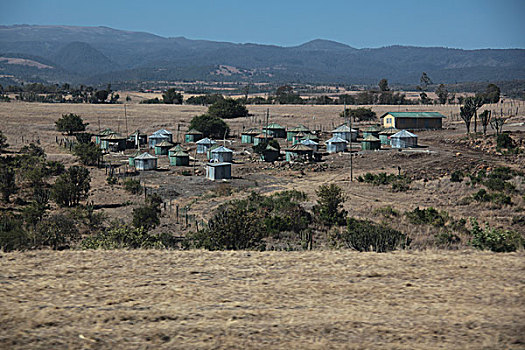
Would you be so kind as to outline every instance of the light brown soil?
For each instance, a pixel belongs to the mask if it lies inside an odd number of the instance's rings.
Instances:
[[[109,348],[113,349],[176,348],[217,348],[324,349],[328,348],[381,349],[523,349],[525,342],[524,253],[503,254],[472,252],[400,252],[383,254],[342,251],[310,252],[293,252],[117,251],[36,251],[38,252],[0,254],[0,348],[16,349]]]

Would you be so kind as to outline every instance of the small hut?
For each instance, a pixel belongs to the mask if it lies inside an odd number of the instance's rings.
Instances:
[[[233,151],[223,146],[219,146],[211,151],[211,158],[209,159],[219,162],[228,162],[228,163],[232,162]]]
[[[318,143],[319,141],[319,137],[312,133],[306,133],[306,136],[301,139],[304,140],[311,140]]]
[[[231,178],[231,163],[208,163],[206,167],[206,178],[212,180],[232,179]]]
[[[118,134],[114,133],[107,136],[105,136],[100,139],[101,141],[100,147],[103,149],[113,152],[117,152],[124,151],[126,148],[126,138]]]
[[[128,156],[128,162],[129,166],[135,167],[135,158],[143,153],[139,152],[141,151],[136,151]]]
[[[379,132],[379,138],[381,142],[382,145],[390,145],[390,137],[400,131],[400,130],[397,129],[392,127],[389,127]]]
[[[260,130],[259,130],[255,128],[251,128],[246,130],[241,133],[241,143],[246,144],[254,144],[255,138],[255,136],[259,135],[261,133]]]
[[[310,131],[307,127],[301,124],[298,126],[287,131],[287,140],[289,141],[293,141],[293,136],[298,133],[301,132],[305,133],[309,133]]]
[[[147,135],[143,133],[140,132],[140,130],[135,131],[135,132],[128,136],[127,141],[127,148],[139,148],[147,144]]]
[[[333,137],[338,137],[349,142],[352,141],[357,141],[358,134],[357,130],[353,129],[351,129],[348,125],[344,124],[331,131]]]
[[[375,138],[379,138],[379,133],[382,129],[380,126],[374,125],[364,129],[363,134],[363,138],[365,138],[369,136],[374,136]]]
[[[273,123],[263,128],[263,132],[265,132],[269,135],[275,138],[286,138],[286,128],[276,123]]]
[[[168,155],[169,157],[173,156],[175,153],[180,152],[184,152],[188,151],[181,146],[181,145],[177,145],[168,150]]]
[[[310,139],[303,139],[300,143],[311,148],[312,149],[316,152],[318,151],[318,143]]]
[[[333,137],[326,141],[326,148],[328,153],[333,153],[342,152],[346,151],[347,147],[347,141],[339,137]]]
[[[202,154],[203,154],[207,153],[208,149],[212,147],[212,146],[217,143],[215,141],[208,138],[204,138],[196,142],[197,146],[197,153]]]
[[[299,160],[303,160],[305,161],[312,160],[314,151],[313,149],[309,147],[299,143],[285,150],[286,152],[286,161]]]
[[[280,152],[278,149],[268,145],[262,152],[260,156],[262,161],[268,162],[272,162],[276,161],[279,157],[280,156]]]
[[[173,142],[172,136],[173,137],[172,133],[168,131],[165,129],[160,129],[152,134],[149,138],[149,146],[150,148],[154,148],[157,143],[162,143],[160,142],[166,141],[171,143],[172,142]]]
[[[189,164],[189,154],[181,150],[173,153],[170,153],[169,158],[170,165],[179,166],[188,166]]]
[[[362,143],[361,141],[361,146],[362,150],[378,150],[381,148],[381,144],[380,139],[371,135],[370,135],[363,139]]]
[[[107,128],[107,129],[102,130],[102,131],[95,135],[95,142],[97,145],[101,145],[101,148],[105,149],[108,147],[106,146],[102,147],[101,142],[102,144],[102,142],[101,138],[106,137],[112,134],[116,134],[117,133],[112,130]]]
[[[308,135],[302,132],[299,132],[294,135],[293,134],[292,140],[292,144],[294,145],[300,143],[302,139],[303,139]]]
[[[404,148],[417,147],[417,144],[418,136],[406,130],[402,130],[397,133],[391,136],[390,139],[392,148]]]
[[[267,143],[272,140],[273,140],[273,137],[270,135],[265,134],[267,133],[262,133],[254,137],[254,145],[256,146],[262,143]]]
[[[157,157],[155,157],[146,152],[136,157],[135,156],[134,161],[136,170],[143,171],[151,170],[155,170],[157,167]]]
[[[168,155],[169,151],[173,146],[173,144],[167,141],[162,141],[162,142],[155,144],[155,155]]]
[[[203,137],[203,133],[195,129],[191,129],[185,133],[185,142],[188,143],[196,142],[202,139]]]

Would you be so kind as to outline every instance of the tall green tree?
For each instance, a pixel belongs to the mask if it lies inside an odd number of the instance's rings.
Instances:
[[[80,200],[87,198],[90,188],[90,179],[91,181],[89,170],[83,167],[77,166],[72,166],[57,178],[57,179],[51,190],[51,196],[58,205],[66,207],[71,207],[79,204]]]
[[[501,93],[501,92],[500,88],[496,85],[492,83],[487,85],[487,87],[484,94],[485,96],[485,103],[498,103],[500,99]]]
[[[488,110],[483,111],[485,112],[479,114],[480,119],[483,129],[483,134],[486,135],[488,125],[490,124],[491,119],[492,115],[492,111]]]
[[[166,104],[182,104],[183,102],[183,95],[175,90],[174,88],[171,88],[167,90],[162,94],[163,102]]]
[[[449,93],[444,84],[440,84],[436,90],[435,91],[435,92],[438,97],[439,103],[442,104],[446,104],[448,100]]]
[[[328,226],[337,225],[341,225],[345,223],[347,212],[340,208],[345,199],[341,188],[334,184],[323,184],[316,191],[318,198],[317,203],[313,209],[316,214],[320,222]]]
[[[87,143],[77,143],[73,149],[73,154],[78,157],[79,161],[84,165],[97,165],[100,160],[103,156],[102,151],[95,143],[91,142]]]
[[[230,129],[227,123],[219,117],[213,116],[206,114],[202,114],[204,115],[196,116],[191,120],[189,128],[191,129],[195,129],[203,133],[204,137],[221,138],[229,136]]]
[[[245,105],[241,101],[230,98],[227,98],[222,100],[218,100],[208,107],[208,115],[224,119],[230,119],[235,118],[244,117],[248,116],[248,111]]]
[[[8,203],[11,195],[15,194],[18,188],[17,188],[15,180],[15,171],[10,165],[6,164],[0,164],[0,193],[4,202]]]
[[[460,107],[460,117],[464,120],[468,135],[470,132],[470,124],[475,112],[475,103],[473,97],[469,97],[464,100],[464,105]]]
[[[482,94],[476,94],[473,98],[472,102],[474,107],[474,132],[477,133],[477,121],[478,117],[477,112],[483,105],[485,100],[485,96]]]
[[[62,117],[55,122],[56,130],[60,132],[65,132],[69,135],[71,135],[75,132],[81,131],[85,131],[86,127],[89,123],[84,123],[82,117],[72,113],[62,115]]]
[[[378,85],[381,92],[389,91],[390,90],[388,84],[388,80],[384,78],[382,79],[381,79]]]
[[[0,129],[0,153],[1,153],[10,145],[7,142],[7,137],[5,136],[4,135]]]

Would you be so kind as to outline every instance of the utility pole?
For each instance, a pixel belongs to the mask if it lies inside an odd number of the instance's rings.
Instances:
[[[128,134],[128,129],[127,114],[126,103],[124,104],[125,120],[126,136],[127,138]]]
[[[350,181],[353,182],[353,165],[352,146],[352,140],[353,136],[352,127],[352,118],[350,115],[348,119],[349,120],[350,136],[350,144],[349,148],[350,158]],[[344,113],[345,117],[347,115],[346,108],[346,103],[344,103]]]

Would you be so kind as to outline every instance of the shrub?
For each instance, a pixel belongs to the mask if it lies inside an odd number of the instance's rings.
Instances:
[[[401,233],[401,232],[384,225],[375,224],[367,220],[360,220],[353,218],[349,218],[347,224],[347,230],[340,234],[337,238],[343,242],[348,247],[363,252],[363,251],[386,252],[405,247],[410,243],[405,234]]]
[[[4,164],[0,164],[0,193],[4,202],[8,203],[10,198],[13,194],[17,193],[18,188],[15,181],[15,172],[13,168],[9,166]]]
[[[79,232],[75,225],[75,222],[69,218],[61,214],[57,214],[41,221],[37,226],[35,236],[35,242],[37,246],[41,246],[50,247],[55,250],[59,249],[70,248],[80,237]]]
[[[340,205],[344,202],[344,198],[342,190],[339,186],[332,184],[328,185],[326,184],[320,186],[316,191],[318,198],[317,203],[314,207],[313,210],[316,214],[319,221],[323,224],[328,226],[344,224],[346,218],[347,212],[339,209]]]
[[[498,135],[496,140],[497,144],[497,148],[499,148],[512,149],[516,147],[514,140],[512,139],[508,133],[503,133]]]
[[[490,250],[496,252],[511,252],[515,251],[523,246],[523,239],[521,235],[515,231],[505,230],[498,228],[492,228],[486,223],[484,230],[480,227],[476,219],[471,219],[472,228],[471,232],[472,238],[470,244],[474,247],[481,250]]]
[[[444,211],[440,212],[435,209],[431,207],[422,210],[417,207],[413,211],[405,212],[405,216],[408,218],[411,223],[419,225],[424,224],[432,225],[438,227],[444,227],[449,218],[448,212]]]
[[[451,182],[462,182],[463,180],[464,175],[462,171],[458,170],[455,170],[451,175]]]
[[[118,178],[115,176],[114,176],[111,175],[106,178],[106,183],[110,185],[114,185],[118,183]]]
[[[88,123],[84,123],[81,117],[75,114],[70,113],[68,114],[62,115],[62,117],[55,122],[56,130],[60,132],[67,132],[67,134],[71,135],[75,132],[84,131]]]
[[[23,221],[20,217],[8,214],[0,213],[0,250],[8,252],[10,251],[21,250],[29,249],[31,246],[31,242],[28,234],[23,226]]]
[[[159,225],[160,223],[160,209],[150,205],[145,205],[137,208],[133,209],[133,216],[132,225],[136,228],[141,228],[147,231]]]
[[[385,185],[392,184],[392,190],[396,192],[407,191],[412,180],[405,175],[388,174],[383,172],[377,174],[367,173],[363,176],[360,176],[356,179],[360,182],[363,182],[372,184],[377,186],[381,185]]]
[[[203,133],[205,137],[219,138],[221,139],[226,136],[227,137],[230,131],[229,125],[220,118],[216,116],[212,116],[207,114],[202,114],[204,115],[196,116],[191,120],[189,128],[191,129],[195,129]]]
[[[157,248],[166,248],[159,237],[151,235],[142,227],[138,228],[116,223],[113,223],[111,227],[93,236],[87,237],[82,241],[81,246],[84,249],[134,249]]]
[[[248,111],[245,105],[239,100],[235,100],[231,98],[226,98],[224,99],[220,99],[218,100],[208,107],[208,113],[210,116],[217,117],[223,119],[228,119],[235,118],[244,117],[248,116]]]
[[[78,166],[72,166],[64,173],[59,176],[52,187],[51,192],[51,196],[58,205],[68,207],[77,205],[82,199],[86,198],[90,189],[90,175],[88,169]]]
[[[94,142],[90,142],[88,143],[78,143],[74,146],[73,150],[73,154],[78,157],[79,161],[84,165],[97,165],[100,160],[103,156],[102,151]]]
[[[394,209],[390,206],[383,206],[385,207],[381,207],[374,210],[374,214],[379,214],[387,218],[396,217],[398,217],[400,212]]]
[[[7,137],[5,137],[1,130],[0,132],[0,153],[1,153],[10,145],[7,142]]]
[[[142,187],[139,180],[135,180],[135,179],[130,178],[128,179],[127,179],[123,182],[124,188],[129,193],[137,195],[142,193]]]

